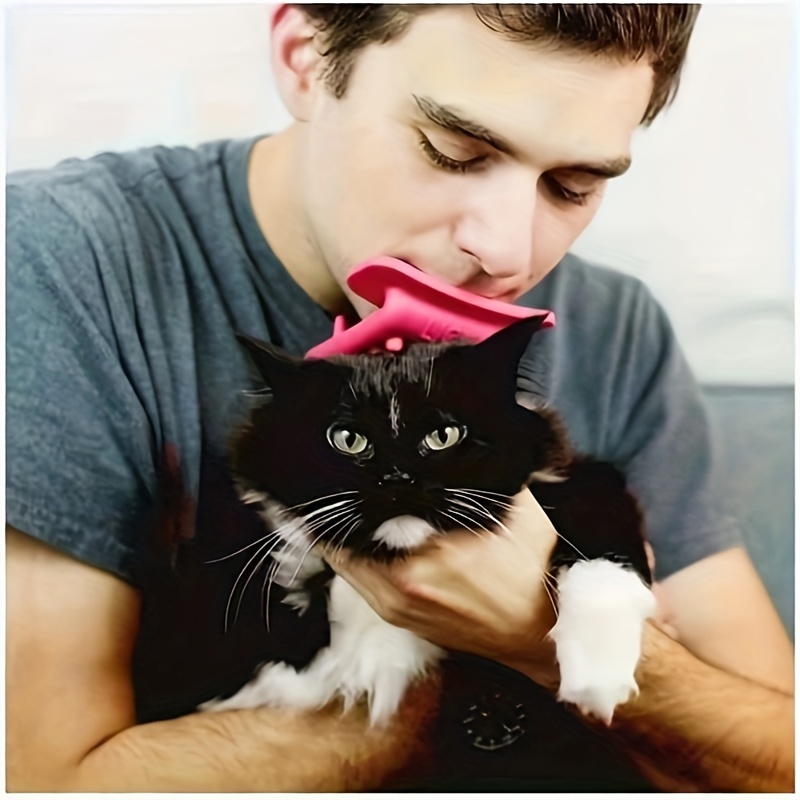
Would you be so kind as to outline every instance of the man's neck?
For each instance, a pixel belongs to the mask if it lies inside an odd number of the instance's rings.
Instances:
[[[248,191],[254,214],[260,229],[272,250],[298,285],[316,302],[331,313],[342,313],[349,308],[345,295],[331,273],[312,237],[310,223],[304,211],[302,196],[296,181],[296,125],[278,134],[261,139],[253,146],[248,167]]]

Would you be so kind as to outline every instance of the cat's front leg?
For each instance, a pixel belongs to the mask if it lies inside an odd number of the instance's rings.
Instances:
[[[395,712],[408,686],[435,666],[444,655],[442,649],[406,630],[390,624],[381,618],[355,589],[338,575],[332,582],[330,591],[329,614],[331,629],[331,645],[319,655],[318,673],[338,685],[338,691],[348,704],[364,697],[368,699],[371,723],[375,725],[384,724]]]
[[[381,725],[388,721],[395,712],[408,686],[439,661],[443,654],[441,649],[407,631],[385,622],[343,578],[336,576],[330,585],[329,612],[331,635],[330,645],[319,651],[310,664],[299,671],[284,663],[271,663],[263,666],[253,680],[228,699],[211,701],[199,707],[204,711],[217,711],[257,707],[263,705],[292,708],[318,708],[341,696],[346,708],[362,700],[368,701],[371,724]]]
[[[646,619],[656,613],[656,598],[636,572],[631,569],[604,559],[595,559],[588,561],[579,561],[558,570],[558,620],[549,635],[555,642],[561,678],[558,699],[576,705],[584,712],[610,723],[616,706],[625,702],[639,690],[633,675],[641,654],[643,628]]]

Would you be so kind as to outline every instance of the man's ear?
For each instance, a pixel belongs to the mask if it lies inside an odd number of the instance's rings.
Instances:
[[[292,4],[282,4],[273,13],[271,23],[271,59],[274,78],[280,97],[292,117],[298,121],[308,121],[312,112],[315,95],[320,85],[323,59],[318,50],[315,38],[318,32],[302,8]]]

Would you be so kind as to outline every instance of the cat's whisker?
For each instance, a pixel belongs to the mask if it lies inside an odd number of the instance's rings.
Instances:
[[[471,499],[475,502],[489,502],[506,510],[510,510],[514,507],[509,503],[490,497],[483,497],[480,492],[473,490],[444,489],[446,491],[452,493],[465,500]]]
[[[485,517],[494,523],[502,530],[512,536],[512,533],[508,527],[500,520],[484,509],[481,509],[481,511]]]
[[[506,506],[496,501],[483,500],[465,495],[454,495],[454,497],[449,498],[449,502],[458,504],[469,509],[478,511],[483,514],[491,514],[492,512],[487,504],[497,506],[504,512],[512,511],[511,506]]]
[[[238,574],[230,591],[225,611],[225,632],[227,632],[229,627],[230,609],[238,585],[251,563],[257,559],[265,551],[270,552],[280,541],[280,537],[276,536],[272,541],[265,541],[251,557],[247,561]]]
[[[352,516],[340,521],[331,531],[332,533],[336,528],[340,528],[347,524],[350,524],[345,535],[348,535],[362,520],[360,513],[356,513]],[[341,531],[339,531],[332,537],[332,541],[334,541]]]
[[[279,509],[278,513],[283,514],[287,512],[291,512],[310,505],[321,502],[321,501],[340,497],[345,495],[358,494],[358,490],[345,490],[317,498],[292,506],[289,506]]]
[[[327,514],[320,517],[306,526],[310,530],[315,530],[340,516],[352,513],[359,501],[352,501],[351,504],[343,508],[326,508]],[[305,521],[310,520],[310,514],[309,517],[301,518]]]
[[[352,507],[360,502],[360,500],[352,499],[346,499],[323,507],[318,509],[313,510],[301,517],[307,521],[319,515],[345,507]]]
[[[469,496],[462,490],[444,489],[448,491],[458,494],[461,499],[465,501],[471,500],[476,505],[471,507],[474,510],[485,515],[490,518],[502,527],[506,532],[510,533],[509,529],[498,520],[491,515],[486,508],[479,504],[477,499]],[[585,560],[589,560],[585,554],[566,537],[556,530],[556,535],[560,538]],[[509,510],[512,510],[513,506],[502,504],[495,500],[489,501],[505,507]],[[477,495],[482,492],[470,490],[470,493]],[[491,493],[487,492],[487,494],[497,494]]]
[[[449,509],[451,513],[468,520],[471,524],[476,525],[482,530],[491,535],[493,531],[486,527],[478,520],[466,513],[455,508],[453,501],[449,501]],[[456,501],[457,504],[469,511],[473,511],[473,509]]]
[[[277,541],[263,555],[256,565],[252,569],[239,594],[239,599],[236,608],[234,619],[234,624],[238,617],[242,603],[249,583],[279,546],[281,542]],[[280,566],[278,560],[274,561],[276,576]]]
[[[292,586],[299,573],[306,558],[316,544],[326,535],[330,534],[344,522],[345,524],[350,521],[349,517],[345,517],[344,520],[340,520],[332,529],[326,529],[315,538],[303,553],[295,570],[290,580],[288,585]]]
[[[491,512],[475,500],[467,502],[465,497],[461,499],[451,500],[451,504],[457,504],[479,514],[507,531],[509,531],[498,518],[491,514]]]
[[[460,529],[464,528],[463,523],[458,520],[446,511],[440,510],[441,514],[449,519]]]
[[[279,528],[254,541],[235,551],[222,557],[208,560],[202,563],[207,564],[217,563],[232,557],[273,537],[279,536],[281,528]]]
[[[207,564],[216,563],[230,558],[273,537],[279,536],[281,532],[292,526],[296,521],[296,517],[260,538],[225,556],[203,562]],[[361,500],[349,499],[351,500],[343,501],[317,510],[302,519],[309,519],[314,514],[326,510],[334,509],[339,507],[346,502],[356,504]],[[330,497],[336,496],[332,494]]]
[[[474,530],[470,527],[463,524],[463,522],[458,520],[453,514],[458,514],[470,524],[475,522],[467,516],[453,510],[452,513],[443,510],[439,512],[450,519],[456,524],[458,528],[466,530],[482,539],[481,534]],[[484,527],[483,530],[487,530]]]
[[[342,538],[340,543],[338,543],[334,551],[335,552],[341,552],[348,537],[358,526],[362,521],[361,515],[357,515],[353,521],[348,529],[343,533]]]
[[[237,587],[247,571],[249,566],[257,559],[266,547],[266,552],[254,567],[247,578],[241,590],[233,620],[233,624],[238,618],[242,601],[248,585],[254,576],[274,550],[285,540],[282,535],[287,529],[296,525],[298,520],[295,519],[281,526],[260,540],[262,544],[245,564],[239,573],[230,592],[225,611],[225,632],[229,630],[230,611],[231,605],[235,596]],[[311,525],[304,526],[310,533],[327,523],[331,517],[318,519]],[[336,516],[346,512],[342,509],[335,511],[342,503],[337,503],[323,509],[327,511],[334,510]],[[287,542],[287,546],[299,549],[304,544]],[[249,545],[236,552],[241,552],[253,545]],[[359,501],[343,501],[355,504]]]
[[[558,586],[556,578],[552,574],[549,570],[543,570],[542,573],[543,580],[544,580],[553,592],[558,593]]]
[[[305,526],[308,533],[313,533],[329,525],[338,517],[343,516],[348,519],[355,510],[354,505],[344,509],[340,509],[329,515],[314,521],[311,525]],[[298,550],[305,544],[303,543],[297,543],[295,549]],[[339,523],[333,526],[338,527]]]
[[[339,552],[343,549],[343,545],[349,535],[364,521],[360,514],[356,514],[352,520],[347,520],[350,524],[346,531],[337,533],[336,536],[332,537],[331,543],[334,547],[334,553]]]
[[[541,574],[543,587],[546,593],[556,615],[558,614],[558,608],[552,592],[557,592],[557,586],[552,583],[553,579],[546,570],[543,570]],[[511,534],[511,531],[500,521],[492,517],[493,520],[506,532]],[[560,535],[556,530],[557,535],[562,536]],[[485,509],[481,510],[485,513]]]
[[[490,514],[489,510],[481,503],[474,499],[463,497],[457,497],[457,498],[449,500],[449,503],[485,514]]]
[[[264,561],[281,542],[280,537],[276,537],[274,542],[267,542],[261,545],[255,553],[250,558],[239,573],[230,592],[225,611],[225,622],[224,629],[226,633],[229,628],[230,607],[236,592],[236,588],[250,565],[254,561],[266,550],[264,557],[258,563],[251,573],[242,589],[233,622],[234,624],[238,616],[242,598],[249,582],[252,577]]]
[[[247,587],[252,579],[266,561],[278,547],[281,543],[280,539],[270,547],[252,570],[240,592],[235,614],[234,619],[234,624],[238,617],[241,606]],[[280,568],[280,564],[276,559],[274,565],[271,569],[272,571],[267,575],[267,579],[273,582]],[[298,549],[302,546],[295,543],[287,543],[287,548]],[[263,601],[263,587],[262,589],[262,603]],[[227,619],[227,607],[226,609],[226,621]],[[294,579],[293,575],[290,586]]]
[[[226,605],[225,618],[225,629],[227,633],[230,614],[230,607],[236,592],[236,588],[250,565],[263,551],[263,555],[251,571],[240,592],[233,620],[234,624],[238,617],[245,592],[249,583],[265,562],[281,544],[285,544],[289,553],[303,546],[303,542],[287,541],[282,535],[285,530],[295,525],[298,520],[294,520],[279,528],[271,534],[273,540],[269,542],[269,537],[265,537],[267,540],[251,557],[241,570],[232,588]],[[317,520],[315,526],[303,526],[309,531],[323,525],[323,521]],[[276,561],[275,575],[279,566]]]
[[[585,561],[591,560],[575,545],[565,536],[560,533],[559,531],[554,528],[556,535],[569,546]]]
[[[278,562],[274,561],[267,573],[262,589],[261,601],[264,609],[265,619],[265,626],[268,633],[271,632],[270,623],[270,607],[271,591],[279,566]]]
[[[481,506],[480,508],[475,507],[472,510],[482,514],[494,522],[504,531],[509,534],[512,534],[508,527],[495,517],[488,512],[488,510]],[[581,557],[588,560],[584,554],[580,552],[578,548],[576,547],[565,537],[556,530],[555,534],[576,550]]]
[[[552,587],[549,582],[550,581],[550,577],[547,572],[542,572],[542,585],[556,615],[558,617],[558,610],[553,593],[556,587]]]
[[[312,534],[326,526],[337,517],[343,515],[347,515],[353,511],[355,506],[362,501],[352,501],[353,505],[343,508],[337,508],[338,504],[326,508],[327,511],[332,511],[332,513],[318,518],[307,524],[308,517],[299,517],[293,522],[298,523],[303,523],[303,534]],[[307,545],[308,539],[305,536],[299,540],[287,541],[286,554],[291,556],[298,552]]]
[[[458,488],[460,489],[445,488],[445,491],[452,492],[460,492],[472,495],[480,495],[485,497],[500,498],[506,501],[514,500],[512,496],[504,493],[493,492],[488,490],[469,488]]]
[[[298,567],[294,574],[290,579],[288,584],[290,587],[299,572],[303,562],[316,543],[324,536],[330,534],[343,524],[345,524],[351,520],[351,516],[354,512],[353,508],[348,508],[337,511],[329,516],[316,520],[312,525],[306,526],[306,533],[315,533],[321,530],[321,533],[316,537],[309,544],[307,539],[299,542],[293,542],[287,545],[286,552],[289,557],[294,558],[305,547],[304,554],[300,557]],[[330,523],[337,517],[344,515],[343,519],[335,523],[331,527]]]

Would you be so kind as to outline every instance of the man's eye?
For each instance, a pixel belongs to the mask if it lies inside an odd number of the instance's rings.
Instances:
[[[486,160],[486,156],[480,156],[465,160],[458,160],[446,155],[436,148],[424,134],[421,134],[420,145],[421,148],[429,160],[439,167],[454,172],[466,172],[479,166]]]
[[[554,177],[550,175],[543,176],[549,192],[557,199],[580,206],[585,205],[590,198],[594,195],[597,190],[596,188],[580,192],[575,191],[568,188],[562,183]]]

